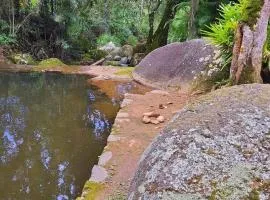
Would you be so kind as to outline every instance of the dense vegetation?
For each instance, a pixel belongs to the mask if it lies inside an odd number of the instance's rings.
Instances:
[[[218,15],[218,8],[221,3],[228,3],[228,0],[196,0],[200,5],[194,11],[194,1],[182,0],[74,0],[3,0],[0,10],[0,45],[12,45],[22,51],[31,53],[36,59],[40,60],[50,57],[56,57],[66,60],[78,59],[83,53],[112,41],[118,45],[128,44],[135,45],[139,42],[147,42],[149,51],[163,45],[168,42],[179,41],[183,41],[189,38],[200,36],[202,32],[198,31],[213,22]],[[189,19],[194,15],[193,21]]]
[[[226,61],[224,65],[228,68],[234,69],[236,73],[241,74],[242,69],[246,62],[241,61],[242,65],[237,64],[240,51],[236,55],[237,44],[241,50],[241,40],[246,38],[244,29],[248,29],[256,35],[255,27],[267,19],[267,16],[260,16],[261,9],[267,10],[267,6],[263,9],[264,0],[170,0],[3,0],[0,10],[0,45],[7,45],[16,51],[31,54],[35,60],[41,60],[49,58],[59,58],[66,62],[85,60],[93,56],[97,58],[102,57],[102,53],[93,51],[99,47],[111,42],[119,46],[127,44],[137,47],[139,53],[147,53],[170,42],[181,41],[206,36],[216,45],[220,46]],[[260,44],[257,50],[263,45],[263,55],[261,61],[255,65],[269,66],[269,54],[270,36],[266,34],[259,40],[264,41],[267,36],[265,44]],[[238,82],[239,77],[231,74],[231,78]],[[257,71],[257,77],[260,70],[260,66]],[[238,32],[238,41],[236,36]]]

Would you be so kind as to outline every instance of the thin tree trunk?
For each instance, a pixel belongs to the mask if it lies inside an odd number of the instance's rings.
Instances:
[[[196,21],[196,17],[199,7],[199,0],[191,0],[191,6],[189,19],[188,26],[188,38],[191,39],[196,37],[197,35]]]
[[[174,18],[175,14],[175,7],[179,2],[179,0],[168,0],[166,6],[161,20],[157,29],[154,34],[150,43],[148,41],[146,45],[147,51],[148,53],[157,48],[163,46],[167,44],[167,42],[169,30],[171,20]]]
[[[149,31],[147,41],[147,43],[152,43],[152,41],[154,33],[154,29],[155,15],[157,11],[161,4],[161,0],[157,0],[159,1],[157,2],[153,9],[149,8],[149,14],[148,16],[149,20],[148,18],[149,24]]]
[[[262,68],[263,48],[266,41],[267,35],[267,31],[268,23],[270,16],[270,0],[264,0],[264,3],[262,7],[260,12],[260,16],[257,20],[254,30],[246,24],[239,24],[235,36],[235,42],[233,52],[233,56],[231,66],[230,74],[230,78],[233,84],[238,84],[241,78],[242,72],[246,70],[248,74],[249,72],[248,79],[247,81],[247,77],[244,77],[244,83],[248,83],[252,82],[257,83],[261,83],[262,81],[261,74]]]
[[[107,34],[108,33],[110,32],[109,27],[109,16],[110,18],[109,13],[109,4],[108,0],[104,0],[104,20]]]
[[[255,27],[254,36],[254,44],[251,55],[252,59],[252,65],[254,69],[254,82],[262,82],[261,73],[262,66],[263,48],[267,38],[267,30],[270,14],[270,0],[264,0],[264,4],[261,10],[260,16]]]

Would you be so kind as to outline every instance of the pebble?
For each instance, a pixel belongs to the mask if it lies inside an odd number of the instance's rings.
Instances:
[[[158,118],[157,116],[157,120],[162,123],[166,120],[165,119],[163,116],[159,116]]]
[[[150,123],[151,121],[151,123],[156,125],[160,123],[157,119],[151,119]]]
[[[143,116],[142,122],[146,124],[150,123],[151,121],[151,119],[147,116]]]

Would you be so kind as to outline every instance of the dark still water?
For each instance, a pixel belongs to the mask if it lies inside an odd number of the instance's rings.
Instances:
[[[0,200],[22,200],[27,199],[32,200],[55,199],[59,200],[74,199],[79,195],[85,182],[90,176],[91,169],[96,162],[104,147],[112,124],[118,110],[118,105],[91,86],[87,85],[85,76],[45,74],[16,74],[0,73],[0,188]]]

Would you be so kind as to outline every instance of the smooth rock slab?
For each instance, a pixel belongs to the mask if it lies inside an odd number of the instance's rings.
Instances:
[[[137,81],[145,85],[161,89],[171,89],[175,90],[182,89],[188,89],[191,83],[197,75],[204,71],[207,67],[213,60],[215,47],[206,43],[203,39],[196,39],[180,43],[172,43],[157,49],[148,54],[138,65],[133,72],[133,78]]]
[[[243,85],[219,90],[204,96],[198,99],[181,110],[147,149],[142,157],[137,171],[130,187],[129,200],[146,200],[169,199],[185,200],[194,199],[199,200],[213,199],[217,200],[248,199],[270,200],[270,194],[270,85],[251,84],[253,85]]]
[[[107,141],[110,142],[115,142],[121,140],[121,137],[117,136],[111,134],[108,138]]]
[[[112,152],[111,151],[107,151],[103,153],[99,158],[99,160],[98,165],[103,166],[105,166],[108,161],[112,158]]]
[[[95,182],[100,183],[104,182],[108,176],[108,173],[105,168],[101,167],[102,166],[95,165],[92,170],[92,172],[90,180],[91,181]]]

